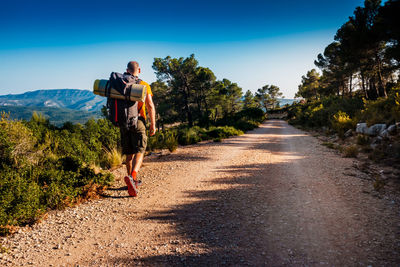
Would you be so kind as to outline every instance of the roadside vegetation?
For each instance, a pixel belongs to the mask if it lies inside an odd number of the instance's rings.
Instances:
[[[104,119],[96,121],[90,120],[83,125],[66,123],[60,128],[51,125],[43,115],[35,113],[29,121],[10,120],[7,114],[2,112],[0,122],[0,233],[5,234],[12,231],[13,227],[32,223],[39,219],[41,215],[50,209],[58,209],[78,203],[86,199],[97,196],[104,188],[112,182],[113,178],[110,173],[104,172],[100,169],[110,167],[106,157],[107,153],[103,153],[104,146],[110,149],[117,147],[118,137],[118,132],[110,126],[109,122]]]
[[[379,0],[366,0],[363,7],[357,7],[349,20],[338,29],[333,42],[326,47],[323,53],[318,55],[314,63],[321,70],[321,74],[314,69],[310,70],[303,76],[296,97],[303,99],[286,109],[290,123],[303,127],[321,130],[329,135],[335,134],[342,140],[347,139],[353,144],[343,149],[345,156],[356,157],[359,151],[370,153],[370,158],[377,161],[390,158],[400,163],[400,85],[399,81],[400,57],[400,29],[396,26],[397,15],[400,11],[400,2],[390,0],[383,3]]]

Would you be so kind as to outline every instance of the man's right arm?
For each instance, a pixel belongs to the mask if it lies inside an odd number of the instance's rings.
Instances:
[[[156,110],[155,112],[155,107],[154,103],[152,99],[152,95],[150,94],[148,94],[145,101],[148,112],[150,119],[150,136],[152,136],[155,134],[156,130],[156,125],[155,116]]]

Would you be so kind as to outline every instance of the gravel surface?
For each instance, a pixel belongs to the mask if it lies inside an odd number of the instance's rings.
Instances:
[[[0,254],[0,265],[11,266],[165,266],[221,265],[262,266],[318,266],[322,265],[337,266],[391,266],[400,264],[400,219],[399,200],[375,193],[372,183],[358,167],[358,160],[341,157],[331,150],[320,145],[318,140],[304,132],[289,126],[285,121],[273,120],[265,123],[259,128],[242,136],[228,139],[218,143],[208,142],[180,148],[174,153],[154,154],[146,158],[144,165],[139,174],[144,183],[137,198],[129,198],[123,180],[124,168],[116,170],[116,182],[106,193],[105,198],[60,211],[52,212],[41,222],[31,227],[22,228],[16,235],[1,239],[2,246],[8,248],[8,253]]]

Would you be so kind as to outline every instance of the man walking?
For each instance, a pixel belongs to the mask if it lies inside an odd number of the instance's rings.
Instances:
[[[128,130],[123,127],[120,128],[121,137],[122,153],[126,155],[126,163],[127,175],[124,179],[128,187],[128,191],[129,195],[134,197],[137,196],[139,183],[141,182],[137,179],[137,175],[142,164],[147,143],[146,128],[146,107],[150,118],[150,136],[154,135],[156,131],[155,120],[155,107],[152,98],[152,92],[148,83],[140,80],[140,84],[146,85],[146,96],[145,103],[141,102],[138,102],[139,117],[137,123],[137,127],[133,127]],[[134,61],[130,61],[127,66],[127,69],[125,75],[130,75],[137,79],[141,71],[138,62]]]

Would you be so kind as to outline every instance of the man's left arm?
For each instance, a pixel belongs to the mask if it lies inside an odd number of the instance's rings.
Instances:
[[[150,119],[150,136],[152,136],[154,135],[156,131],[156,127],[155,114],[156,112],[154,103],[152,99],[152,95],[148,93],[145,101],[146,107],[147,108]]]

